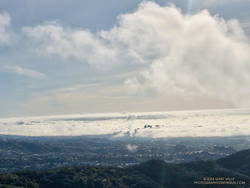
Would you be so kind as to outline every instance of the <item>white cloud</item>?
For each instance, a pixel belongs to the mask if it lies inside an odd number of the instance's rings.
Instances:
[[[83,61],[83,62],[87,62],[92,65],[98,68],[106,68],[103,66],[108,66],[108,65],[117,61],[116,57],[119,57],[116,53],[116,49],[109,48],[109,44],[98,36],[86,30],[80,30],[66,29],[61,26],[57,24],[53,23],[48,25],[43,25],[32,28],[27,27],[23,29],[25,33],[35,41],[43,48],[44,52],[49,54],[62,56],[60,57],[65,58],[71,58]]]
[[[179,23],[172,21],[171,14],[172,13],[178,16],[178,9],[171,7],[166,7],[162,8],[155,3],[151,2],[141,4],[136,12],[129,14],[121,15],[118,20],[118,24],[108,31],[100,31],[95,33],[82,29],[75,29],[65,28],[58,24],[53,23],[32,27],[27,27],[23,28],[24,33],[37,45],[39,45],[38,51],[49,54],[56,55],[65,58],[74,58],[80,60],[98,68],[105,69],[117,64],[130,64],[134,63],[143,64],[150,64],[152,60],[164,55],[169,47],[169,44],[165,43],[166,40],[172,40],[165,34],[167,29],[170,33],[175,27],[179,27]],[[177,16],[175,21],[179,19]]]
[[[137,145],[127,144],[129,145],[126,145],[127,150],[133,153],[137,151],[138,147]]]
[[[186,15],[174,6],[161,6],[151,2],[143,2],[135,12],[119,16],[118,22],[111,30],[94,33],[81,29],[74,29],[65,28],[58,24],[50,24],[33,27],[27,27],[23,30],[35,43],[39,45],[39,51],[65,58],[75,58],[98,68],[109,68],[113,65],[118,65],[128,66],[132,64],[140,64],[145,68],[138,75],[125,81],[126,86],[132,90],[132,93],[155,94],[165,96],[181,96],[194,99],[201,96],[215,98],[219,98],[237,103],[241,100],[248,97],[250,92],[249,86],[250,82],[250,56],[249,52],[250,48],[249,41],[242,28],[236,19],[227,21],[219,17],[210,15],[208,11],[204,10],[193,15]]]
[[[177,11],[175,12],[166,11],[172,19],[171,22],[165,21],[166,26],[160,26],[166,30],[165,37],[170,39],[165,40],[162,37],[162,43],[169,44],[165,54],[153,60],[149,68],[147,68],[137,77],[129,79],[125,83],[133,90],[139,92],[154,92],[169,96],[174,96],[176,95],[186,97],[209,96],[224,99],[235,102],[249,95],[250,91],[248,86],[250,82],[250,57],[249,53],[250,48],[248,40],[239,24],[237,20],[232,20],[226,21],[220,18],[211,16],[206,10],[191,16],[186,16]],[[173,27],[172,31],[168,29],[172,23],[179,23],[179,27]],[[164,9],[162,7],[158,9]]]
[[[34,78],[38,79],[42,79],[46,78],[46,75],[43,73],[29,69],[21,67],[22,66],[16,66],[18,65],[12,66],[7,65],[2,67],[1,66],[0,71],[8,72],[20,75]]]
[[[0,13],[0,44],[5,44],[9,43],[10,39],[10,35],[8,29],[10,25],[11,20],[10,16],[6,13],[2,13],[1,15]]]
[[[238,109],[240,110],[225,110],[193,111],[189,112],[185,111],[177,112],[163,112],[132,113],[126,114],[128,113],[90,114],[79,114],[50,116],[52,115],[40,117],[0,118],[0,135],[42,136],[63,136],[104,135],[115,138],[124,137],[128,137],[128,126],[130,130],[137,133],[130,136],[141,138],[161,138],[192,137],[215,137],[238,136],[249,136],[250,132],[250,127],[249,110]],[[135,152],[139,150],[139,145],[132,144],[124,145],[124,148],[131,152]],[[145,121],[150,125],[152,125],[152,128],[145,128]],[[134,117],[131,119],[128,117]],[[35,108],[40,108],[40,106]]]

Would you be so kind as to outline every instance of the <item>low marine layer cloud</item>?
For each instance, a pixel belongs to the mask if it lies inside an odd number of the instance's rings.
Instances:
[[[26,35],[38,48],[40,54],[53,55],[68,59],[74,59],[87,63],[95,68],[108,70],[117,66],[128,66],[139,65],[141,68],[134,77],[125,79],[125,84],[132,94],[142,95],[184,96],[182,97],[192,98],[204,96],[214,98],[219,98],[237,104],[246,100],[250,90],[249,86],[250,82],[250,56],[249,52],[250,48],[249,41],[242,28],[237,20],[225,20],[218,16],[213,16],[206,10],[201,11],[192,15],[186,15],[174,6],[161,6],[152,2],[146,2],[141,4],[135,12],[126,14],[120,16],[117,23],[112,29],[105,31],[93,32],[83,29],[78,29],[66,28],[57,23],[51,23],[33,27],[27,27],[22,30]]]

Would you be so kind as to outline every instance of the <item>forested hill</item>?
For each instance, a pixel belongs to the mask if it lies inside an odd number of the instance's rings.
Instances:
[[[246,150],[234,154],[225,158],[220,159],[216,161],[202,161],[178,164],[170,164],[157,160],[152,160],[132,167],[124,168],[98,167],[71,167],[55,169],[41,172],[22,172],[5,174],[1,174],[0,177],[1,187],[5,187],[52,188],[103,188],[125,188],[129,187],[140,188],[198,188],[250,188],[250,150]],[[203,185],[204,183],[212,183],[210,184]]]

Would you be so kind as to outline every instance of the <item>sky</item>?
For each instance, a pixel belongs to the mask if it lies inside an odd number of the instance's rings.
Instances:
[[[95,0],[21,0],[0,0],[0,117],[66,114],[83,113],[118,112],[132,112],[207,109],[230,108],[250,108],[250,52],[250,44],[249,40],[250,30],[250,0],[159,0],[155,1],[127,0],[118,1],[114,0],[106,0],[102,2]]]

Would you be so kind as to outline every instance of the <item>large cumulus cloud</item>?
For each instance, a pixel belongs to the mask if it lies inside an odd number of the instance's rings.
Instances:
[[[250,83],[250,48],[249,41],[242,28],[237,20],[225,20],[217,16],[213,16],[206,10],[201,11],[192,15],[186,15],[174,6],[161,6],[152,2],[146,2],[141,4],[135,12],[119,16],[118,22],[113,28],[107,31],[92,32],[84,29],[79,29],[65,28],[58,24],[46,24],[34,27],[27,27],[22,31],[37,45],[40,52],[47,54],[59,56],[66,59],[71,58],[85,62],[94,67],[105,69],[109,69],[117,65],[126,66],[140,65],[141,69],[135,77],[125,79],[125,84],[133,94],[140,94],[149,95],[153,94],[165,96],[181,96],[193,98],[202,96],[222,99],[237,103],[241,100],[246,99],[250,91],[249,85]]]
[[[162,36],[159,44],[165,44],[164,53],[160,54],[152,60],[149,66],[136,77],[127,80],[126,83],[132,90],[138,93],[157,93],[163,95],[190,97],[198,97],[202,96],[225,99],[231,102],[237,103],[244,98],[247,99],[250,90],[248,86],[250,82],[250,58],[249,51],[250,49],[249,42],[237,20],[232,20],[226,21],[221,18],[215,16],[211,16],[208,11],[204,10],[194,15],[187,16],[182,14],[180,11],[173,7],[157,7],[169,14],[165,17],[161,17],[162,23],[156,31],[161,31]],[[151,16],[151,21],[155,22],[160,20],[155,16]],[[172,18],[170,22],[167,18]],[[147,54],[147,50],[143,53]]]

